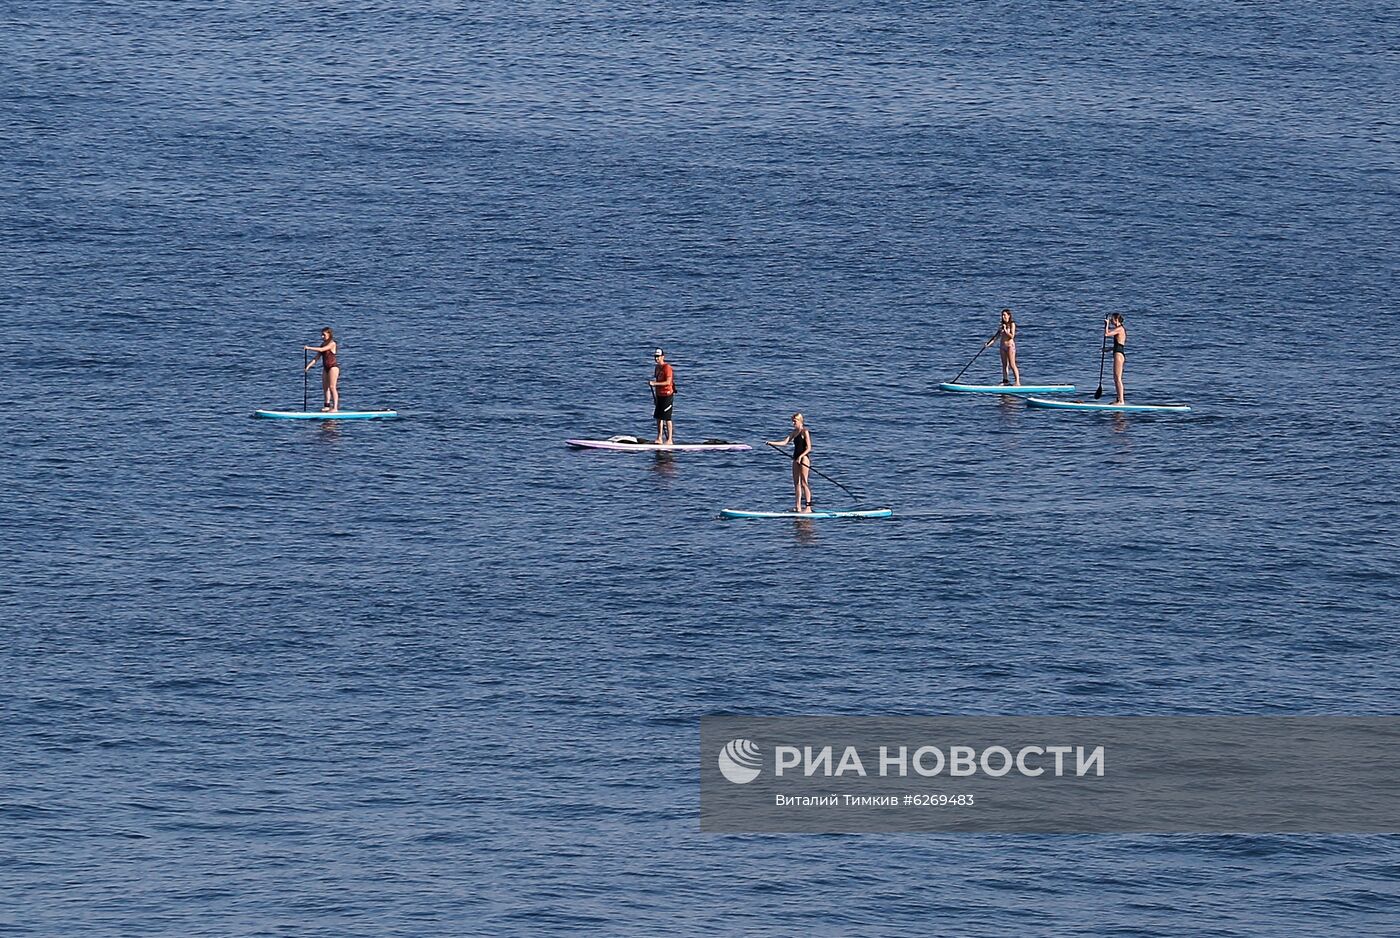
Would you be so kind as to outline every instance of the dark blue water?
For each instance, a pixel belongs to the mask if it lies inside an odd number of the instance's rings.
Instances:
[[[21,935],[862,934],[1377,934],[1400,931],[1400,848],[1393,837],[702,836],[698,832],[697,719],[705,713],[808,714],[1393,713],[1399,689],[1392,314],[1397,278],[1400,28],[1393,4],[1049,3],[454,4],[438,0],[47,2],[0,8],[0,560],[1,933]],[[649,349],[661,344],[677,366],[677,437],[776,438],[795,408],[809,415],[821,470],[898,513],[889,523],[725,523],[717,509],[787,505],[787,469],[770,451],[665,458],[566,451],[565,437],[649,432]],[[1043,411],[936,392],[974,353],[1003,305],[1017,309],[1025,379],[1097,384],[1101,316],[1127,312],[1129,399],[1191,401],[1191,416],[1117,418]],[[301,348],[325,324],[340,337],[345,407],[398,407],[397,424],[285,425],[248,419],[254,407],[301,407]],[[995,380],[990,352],[967,377]],[[818,478],[819,503],[849,502]]]

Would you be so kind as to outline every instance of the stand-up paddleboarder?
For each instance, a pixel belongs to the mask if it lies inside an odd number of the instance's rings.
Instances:
[[[657,424],[657,435],[655,441],[657,445],[674,444],[673,410],[675,387],[672,366],[666,362],[663,350],[659,348],[654,351],[655,367],[653,377],[649,383],[654,396],[654,418]]]
[[[319,359],[323,368],[322,382],[324,401],[322,412],[335,412],[339,410],[338,382],[340,371],[337,360],[337,345],[331,328],[327,327],[321,330],[322,345],[318,346],[303,346],[304,350],[317,353],[306,365],[304,370],[309,370]]]
[[[1007,308],[1000,312],[1000,321],[996,337],[1000,339],[1000,352],[1002,376],[1001,385],[1009,385],[1014,376],[1014,386],[1022,385],[1016,357],[1016,345],[1017,325],[1011,310]]]
[[[1104,340],[1112,338],[1113,370],[1113,377],[1116,395],[1114,404],[1125,404],[1124,366],[1125,362],[1125,349],[1127,336],[1123,314],[1113,312],[1105,322]]]
[[[787,436],[780,441],[768,441],[770,445],[779,446],[793,445],[792,462],[792,475],[795,493],[795,513],[809,513],[812,509],[812,496],[809,480],[811,465],[812,439],[810,430],[805,427],[803,414],[795,413],[791,418],[793,428]]]

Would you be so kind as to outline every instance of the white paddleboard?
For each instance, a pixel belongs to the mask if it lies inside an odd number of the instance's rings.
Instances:
[[[336,411],[332,412],[312,411],[286,411],[258,410],[254,412],[254,417],[272,419],[310,420],[390,419],[398,417],[398,413],[392,410],[380,411]]]
[[[859,510],[794,512],[748,511],[723,508],[720,512],[721,517],[731,519],[767,519],[782,518],[814,520],[844,518],[881,518],[892,517],[893,511],[889,508]]]
[[[566,440],[566,445],[578,449],[592,449],[613,451],[665,452],[732,451],[746,451],[752,448],[747,444],[718,440],[705,441],[700,443],[658,444],[633,437],[618,436],[606,440],[572,439]]]
[[[1066,410],[1100,412],[1143,412],[1186,413],[1191,411],[1191,406],[1183,404],[1106,404],[1089,402],[1050,400],[1031,397],[1026,399],[1029,406]]]
[[[938,386],[944,391],[963,393],[977,393],[1011,395],[1025,395],[1047,393],[1073,393],[1076,389],[1074,385],[971,385],[951,383],[943,383]]]

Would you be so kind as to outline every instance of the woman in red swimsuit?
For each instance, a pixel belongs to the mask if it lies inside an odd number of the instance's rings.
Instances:
[[[322,346],[303,346],[304,350],[317,353],[306,365],[305,370],[309,370],[319,359],[323,367],[322,383],[324,396],[324,405],[321,412],[335,412],[339,410],[338,380],[340,373],[336,355],[337,345],[330,327],[321,330]]]

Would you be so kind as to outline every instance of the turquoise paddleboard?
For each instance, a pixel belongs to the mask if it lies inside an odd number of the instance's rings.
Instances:
[[[770,519],[779,518],[816,520],[821,519],[850,518],[883,518],[893,516],[892,508],[880,508],[876,509],[839,511],[783,512],[747,511],[731,509],[723,509],[720,513],[721,517],[732,519]]]
[[[1027,385],[1016,386],[1008,385],[970,385],[951,383],[943,383],[939,385],[941,390],[950,392],[1000,394],[1005,395],[1022,395],[1046,393],[1073,393],[1076,389],[1074,385],[1043,385],[1039,386]]]
[[[1106,404],[1077,401],[1050,400],[1031,397],[1026,400],[1030,406],[1055,409],[1082,411],[1111,412],[1145,412],[1186,413],[1191,411],[1191,407],[1183,404]]]
[[[338,411],[334,412],[288,411],[258,410],[254,412],[254,417],[274,419],[307,420],[389,419],[399,417],[398,413],[392,410],[380,411]]]

